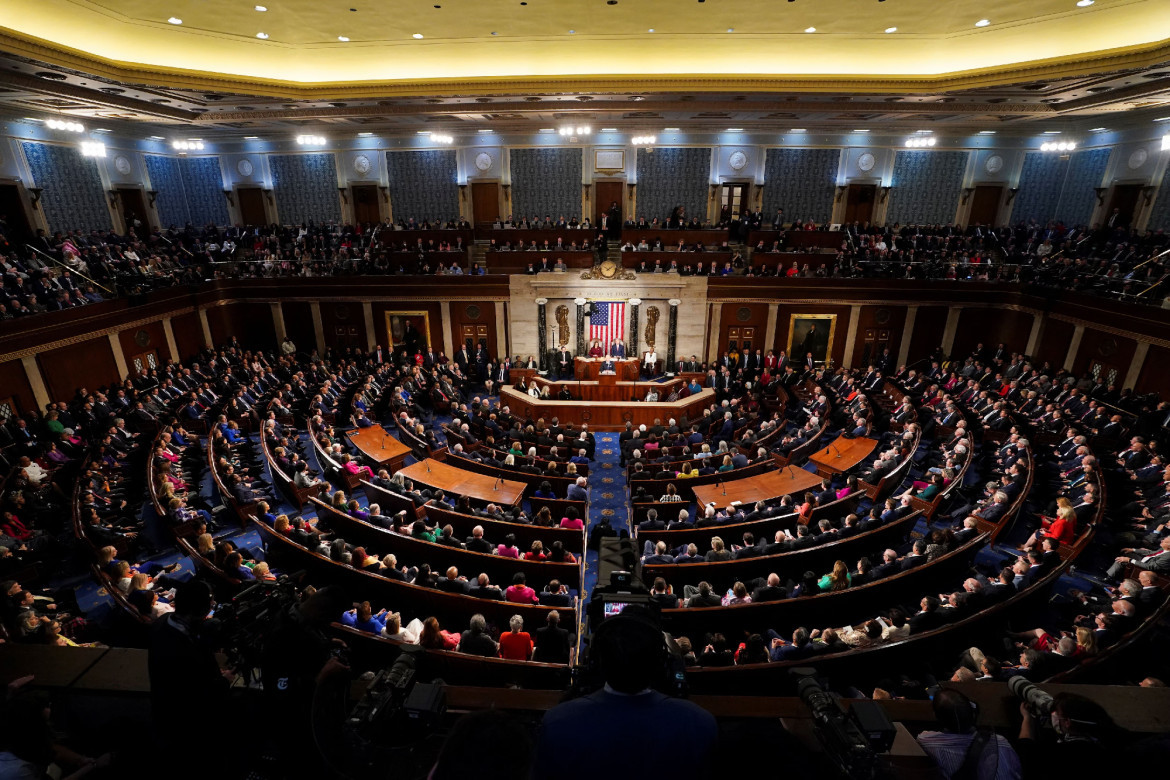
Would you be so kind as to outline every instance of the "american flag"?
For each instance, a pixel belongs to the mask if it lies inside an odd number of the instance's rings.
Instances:
[[[625,302],[593,302],[590,320],[590,339],[599,341],[606,350],[613,340],[623,340],[625,332]]]

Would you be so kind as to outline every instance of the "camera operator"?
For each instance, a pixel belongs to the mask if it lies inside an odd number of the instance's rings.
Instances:
[[[160,755],[182,756],[175,770],[182,776],[205,776],[208,771],[223,771],[224,755],[222,751],[200,750],[200,736],[213,722],[219,727],[228,726],[224,733],[232,733],[230,726],[223,721],[231,715],[228,692],[233,673],[221,669],[201,630],[212,607],[212,596],[208,585],[198,581],[188,581],[177,586],[174,601],[175,611],[160,618],[153,626],[148,661],[153,719]],[[229,747],[234,740],[225,740]]]
[[[600,777],[651,777],[659,775],[669,763],[671,780],[708,778],[718,735],[715,717],[693,703],[664,695],[652,688],[667,676],[669,652],[663,632],[649,612],[638,605],[629,605],[617,616],[606,619],[594,634],[589,651],[591,663],[595,657],[606,684],[601,690],[561,704],[544,714],[533,777],[561,780],[593,780]],[[564,745],[576,743],[599,746],[567,761],[563,755]],[[685,745],[686,761],[672,763],[669,757],[676,755],[680,747]]]
[[[1025,696],[1020,706],[1023,719],[1016,747],[1026,777],[1050,776],[1055,777],[1069,777],[1081,775],[1085,769],[1106,767],[1122,757],[1113,750],[1119,731],[1103,707],[1086,697],[1070,693],[1061,693],[1052,698],[1047,716],[1055,736],[1055,740],[1042,733],[1042,709]]]

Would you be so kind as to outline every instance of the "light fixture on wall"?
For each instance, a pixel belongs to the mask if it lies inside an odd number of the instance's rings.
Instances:
[[[1044,152],[1061,151],[1061,152],[1074,150],[1076,147],[1076,142],[1046,142],[1041,144],[1040,150]]]
[[[570,137],[573,136],[586,136],[590,135],[592,131],[590,126],[586,125],[581,125],[577,126],[569,126],[561,127],[557,132],[562,136]]]
[[[916,137],[908,139],[905,143],[905,146],[913,148],[932,147],[936,145],[936,139],[932,137]]]
[[[429,138],[432,143],[439,144],[449,145],[453,144],[453,136],[435,133],[430,133]]]
[[[1166,151],[1170,150],[1170,135],[1166,135],[1162,137],[1161,146],[1161,150]]]
[[[631,143],[636,146],[643,145],[652,145],[656,143],[656,136],[652,135],[647,135],[643,136],[636,136],[631,139]]]
[[[104,144],[100,142],[90,141],[83,141],[80,148],[83,156],[90,157],[106,157],[106,148]]]
[[[204,149],[204,143],[200,140],[176,140],[172,142],[172,148],[179,151],[199,151]]]
[[[45,124],[50,129],[67,131],[77,133],[84,132],[85,128],[82,124],[76,122],[54,119],[48,119]]]
[[[319,146],[323,145],[327,142],[326,137],[314,135],[298,135],[295,142],[299,145]]]

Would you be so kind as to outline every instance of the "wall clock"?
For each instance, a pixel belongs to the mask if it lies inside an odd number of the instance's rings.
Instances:
[[[858,159],[858,168],[864,172],[869,172],[875,167],[876,160],[873,154],[867,152],[862,154]]]
[[[474,163],[477,169],[481,171],[487,171],[493,166],[493,158],[487,152],[480,152],[475,158]]]
[[[353,163],[354,170],[359,174],[364,175],[368,173],[372,167],[370,159],[364,155],[359,155],[354,158]]]
[[[237,170],[243,177],[250,177],[254,171],[254,167],[252,163],[249,159],[242,159],[237,164]]]
[[[1139,148],[1132,152],[1128,159],[1128,165],[1129,169],[1134,170],[1141,168],[1146,162],[1148,158],[1148,151],[1144,148]]]
[[[132,169],[130,161],[124,156],[117,156],[114,161],[114,166],[118,173],[124,176],[130,174]]]
[[[740,150],[735,150],[729,157],[729,164],[732,169],[737,171],[742,169],[746,166],[748,159],[746,154]]]
[[[992,155],[985,161],[985,168],[988,173],[994,174],[1002,170],[1004,162],[1002,157],[998,155]]]

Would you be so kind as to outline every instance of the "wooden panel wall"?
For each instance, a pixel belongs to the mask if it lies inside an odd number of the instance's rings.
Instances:
[[[730,330],[741,329],[737,343],[742,355],[744,339],[742,333],[742,328],[754,328],[751,350],[761,349],[765,355],[771,346],[765,343],[769,305],[765,303],[726,303],[721,306],[718,357],[722,357],[723,352],[727,350],[730,339]],[[659,334],[663,333],[665,320],[659,320]],[[639,328],[645,330],[644,318]],[[669,316],[669,309],[663,314]]]
[[[898,356],[907,314],[906,306],[861,306],[852,360],[852,366],[865,366],[873,356],[880,355],[887,347],[896,362]],[[922,356],[911,353],[908,360],[913,361]],[[874,335],[872,341],[867,338],[870,334]],[[886,339],[881,339],[884,334]]]
[[[1097,330],[1086,328],[1083,334],[1079,349],[1072,368],[1076,376],[1088,371],[1094,362],[1099,362],[1105,367],[1118,371],[1115,381],[1119,386],[1123,381],[1128,371],[1136,348],[1136,342],[1132,339],[1117,336]]]
[[[961,311],[952,354],[960,357],[969,355],[980,342],[990,349],[1003,342],[1008,352],[1023,352],[1027,345],[1033,322],[1033,315],[1029,313],[1002,309],[970,308]]]
[[[172,328],[181,360],[186,362],[203,349],[204,343],[201,325],[197,314],[193,312],[172,317]]]
[[[1046,318],[1034,358],[1042,365],[1046,362],[1051,364],[1054,369],[1059,370],[1063,365],[1074,330],[1074,326],[1070,323],[1050,318]]]
[[[92,391],[101,386],[105,386],[120,380],[115,360],[108,338],[102,336],[37,354],[37,360],[51,400],[71,400],[80,386]]]
[[[159,366],[164,366],[170,358],[170,351],[166,340],[165,331],[161,322],[152,322],[141,326],[128,328],[119,332],[119,340],[127,365],[130,378],[136,377],[138,373],[133,362],[135,356],[154,351],[157,357]]]
[[[445,351],[442,329],[441,303],[435,301],[416,300],[418,301],[384,302],[375,302],[372,306],[376,342],[386,350],[391,346],[387,325],[386,312],[426,311],[428,316],[428,343],[432,344],[436,352]],[[494,320],[494,302],[484,301],[480,308],[493,307],[492,315]],[[452,308],[458,304],[452,303]]]
[[[1159,392],[1165,397],[1170,386],[1170,349],[1158,346],[1150,346],[1146,356],[1134,390],[1140,393]]]
[[[233,336],[246,348],[258,348],[269,349],[275,346],[275,330],[268,304],[236,302],[207,309],[207,318],[213,341],[217,345],[229,341]]]
[[[285,324],[286,332],[299,350],[307,354],[311,353],[316,347],[315,327],[313,322],[310,303],[301,301],[286,301],[281,304]]]
[[[321,316],[325,345],[336,350],[351,347],[357,347],[364,351],[367,345],[362,301],[357,300],[345,302],[334,302],[328,301],[320,303]]]
[[[487,339],[489,354],[494,358],[500,355],[502,345],[497,344],[495,306],[494,302],[466,300],[450,302],[451,332],[451,340],[456,350],[462,342],[461,336],[464,326],[485,326],[487,330]],[[550,330],[555,330],[555,314],[549,310]],[[436,348],[436,352],[442,349],[441,341]],[[469,307],[474,307],[472,311],[468,311]],[[574,347],[570,342],[570,350]]]
[[[950,308],[943,306],[921,306],[917,311],[910,343],[909,355],[911,360],[915,360],[930,353],[941,344],[947,318]]]
[[[20,412],[23,413],[38,408],[36,401],[29,383],[21,360],[11,360],[0,364],[0,398],[12,397]]]

